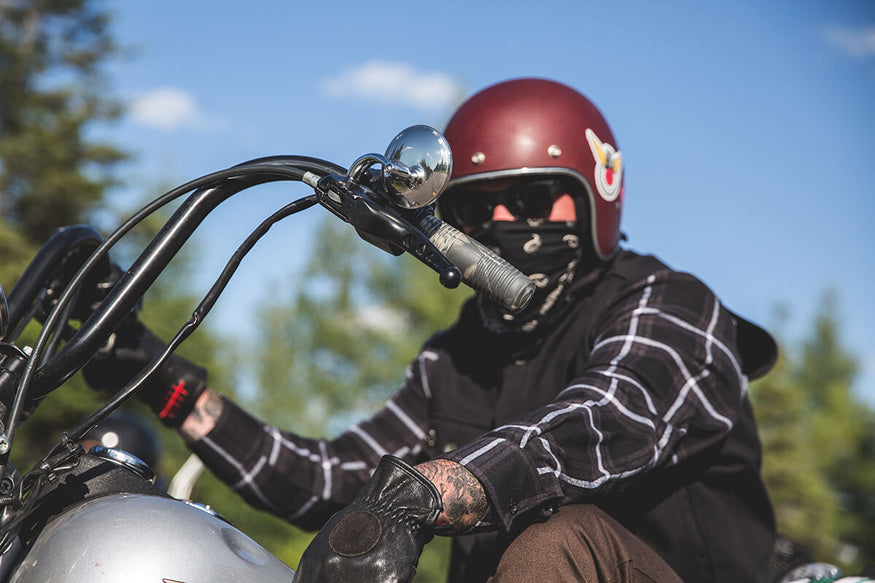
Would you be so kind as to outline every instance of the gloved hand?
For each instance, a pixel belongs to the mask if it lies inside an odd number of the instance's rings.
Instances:
[[[85,380],[93,388],[105,393],[115,393],[125,385],[165,349],[166,345],[138,320],[123,324],[115,334],[114,340],[108,349],[97,354],[83,369]],[[137,397],[149,406],[168,427],[178,427],[193,409],[198,397],[205,390],[207,371],[182,357],[172,354],[155,374],[137,393]]]
[[[433,536],[432,527],[442,508],[440,495],[436,487],[419,472],[396,457],[386,455],[381,460],[368,484],[361,490],[350,505],[333,516],[309,545],[301,558],[294,583],[330,582],[335,583],[404,583],[412,580],[423,547]]]

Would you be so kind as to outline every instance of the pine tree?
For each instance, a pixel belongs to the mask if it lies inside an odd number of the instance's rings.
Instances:
[[[862,562],[875,564],[875,472],[875,413],[852,391],[858,370],[857,358],[842,344],[837,314],[837,300],[833,292],[825,295],[814,321],[812,333],[801,345],[801,359],[795,375],[796,383],[806,393],[811,411],[811,432],[813,439],[813,451],[820,470],[835,494],[839,507],[838,519],[840,544],[835,550],[838,560],[852,568],[859,567]]]
[[[40,1],[36,0],[0,1],[0,213],[4,218],[4,229],[13,229],[31,245],[41,243],[58,227],[82,220],[114,182],[111,171],[126,155],[118,149],[87,137],[87,131],[98,123],[114,119],[120,112],[119,105],[107,98],[100,67],[117,51],[108,32],[108,13],[89,0]]]
[[[806,545],[816,558],[838,564],[851,573],[859,572],[863,565],[875,563],[875,413],[853,391],[857,367],[856,357],[841,344],[836,295],[828,293],[824,297],[809,334],[797,344],[785,343],[785,353],[775,370],[752,387],[764,449],[764,476],[775,506],[780,531]]]
[[[34,0],[0,0],[0,218],[0,251],[3,257],[0,279],[7,294],[38,248],[57,227],[86,222],[90,210],[101,201],[108,187],[113,184],[112,169],[126,156],[121,150],[85,137],[89,129],[118,115],[118,106],[107,98],[101,79],[101,68],[116,51],[107,31],[108,15],[89,0],[38,1]],[[52,410],[30,420],[15,449],[18,459],[33,459],[48,440],[55,440],[61,428],[69,427],[97,403],[97,398],[76,380],[69,390],[50,395],[40,410]],[[21,337],[21,346],[32,342],[38,329],[33,326]]]
[[[8,293],[37,250],[58,226],[89,222],[91,212],[103,206],[110,188],[116,184],[114,170],[128,156],[115,146],[94,140],[92,130],[115,119],[123,111],[106,87],[101,69],[119,50],[111,37],[109,13],[95,0],[0,0],[0,255],[0,281]],[[48,397],[18,431],[13,450],[13,463],[24,472],[58,440],[60,432],[76,425],[103,403],[104,397],[89,389],[78,375]],[[185,271],[196,256],[189,250],[175,261],[147,293],[141,318],[159,337],[168,340],[187,319],[199,299],[187,291]],[[220,357],[219,342],[205,324],[177,351],[210,370],[209,383],[224,393],[234,394],[230,358]],[[177,434],[160,426],[142,404],[133,400],[125,406],[143,411],[161,437],[165,450],[158,472],[169,478],[188,454]],[[110,257],[126,268],[164,221],[157,215],[131,235],[120,249],[114,249]],[[221,497],[226,490],[205,479],[201,491],[207,498]],[[40,328],[33,322],[17,342],[21,346],[32,344]]]
[[[814,440],[811,431],[811,414],[805,394],[792,379],[790,356],[783,355],[772,372],[752,386],[751,390],[757,414],[757,419],[764,451],[763,476],[772,499],[780,532],[804,545],[816,557],[832,557],[838,543],[838,502],[814,455]]]

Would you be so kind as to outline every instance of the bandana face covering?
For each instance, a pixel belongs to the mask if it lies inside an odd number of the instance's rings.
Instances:
[[[496,333],[516,331],[532,332],[545,320],[559,303],[572,280],[581,257],[580,243],[575,222],[549,222],[541,220],[523,221],[494,221],[474,235],[480,242],[492,248],[503,258],[526,274],[535,282],[536,288],[533,298],[523,311],[517,314],[510,314],[497,305],[479,296],[477,301],[482,320],[488,329]]]

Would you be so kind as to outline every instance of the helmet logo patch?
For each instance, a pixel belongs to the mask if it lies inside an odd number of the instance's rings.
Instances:
[[[611,202],[617,199],[621,191],[622,173],[622,155],[610,144],[602,142],[591,129],[587,128],[585,133],[595,161],[594,175],[596,188],[600,196],[606,201]]]

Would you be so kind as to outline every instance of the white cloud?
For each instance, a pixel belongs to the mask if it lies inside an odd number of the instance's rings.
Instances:
[[[456,105],[463,95],[463,88],[450,75],[437,72],[422,72],[405,63],[371,61],[345,70],[336,76],[323,80],[321,87],[325,95],[336,98],[351,98],[388,105],[406,105],[421,109],[447,109]]]
[[[134,120],[143,125],[169,131],[181,128],[208,129],[215,127],[215,122],[209,119],[200,109],[198,104],[191,94],[183,89],[174,87],[163,87],[146,92],[134,98],[129,105],[131,114]]]
[[[875,26],[857,27],[852,28],[834,25],[824,28],[824,34],[827,41],[831,44],[852,57],[861,58],[875,57]]]

